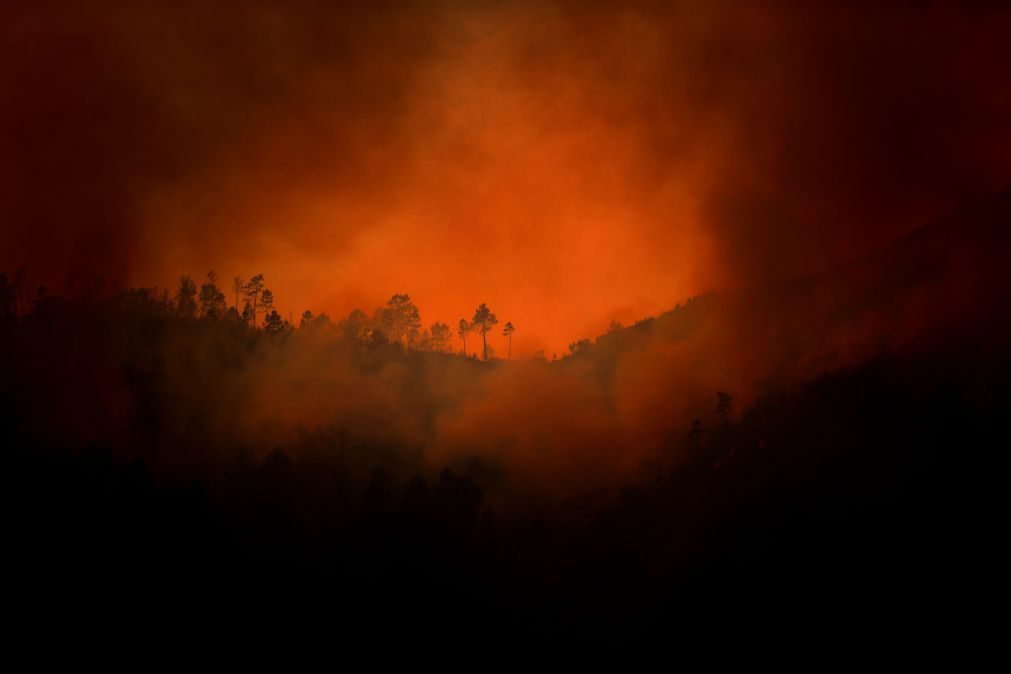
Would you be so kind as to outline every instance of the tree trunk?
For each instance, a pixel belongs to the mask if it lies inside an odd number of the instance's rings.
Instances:
[[[486,331],[482,330],[483,352],[484,360],[486,363],[487,359],[487,352],[486,335]]]

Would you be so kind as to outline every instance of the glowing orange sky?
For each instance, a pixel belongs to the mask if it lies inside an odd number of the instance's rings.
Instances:
[[[165,260],[192,259],[191,270],[214,266],[224,275],[263,269],[283,306],[299,314],[305,308],[341,316],[358,307],[370,311],[395,292],[409,292],[422,309],[424,321],[469,319],[478,302],[487,302],[501,319],[518,325],[514,353],[563,352],[570,341],[602,332],[611,318],[630,321],[667,308],[699,288],[698,270],[710,263],[708,245],[696,230],[695,193],[707,170],[692,160],[680,162],[661,182],[643,190],[636,176],[639,147],[635,120],[614,118],[616,106],[572,76],[577,57],[561,53],[546,71],[529,72],[519,61],[515,46],[529,40],[530,15],[507,12],[496,21],[466,16],[446,30],[457,36],[415,76],[408,107],[394,125],[402,144],[393,149],[360,147],[354,153],[377,166],[376,177],[350,191],[341,175],[301,185],[270,167],[292,161],[287,146],[304,120],[273,119],[245,150],[249,163],[230,169],[223,191],[210,198],[224,223],[237,217],[254,233],[239,252],[222,257],[219,243],[205,248],[205,234],[166,243],[158,227],[152,229],[146,257]],[[189,195],[150,202],[144,220],[166,220],[164,227],[177,232],[175,203],[191,204]],[[627,40],[647,39],[629,59],[645,59],[657,48],[643,25],[629,23]],[[324,103],[312,102],[304,114],[315,129],[346,122],[340,115],[330,120]],[[158,277],[169,281],[179,269],[167,264]],[[219,224],[205,214],[194,214],[213,228]],[[326,81],[311,84],[325,90]]]
[[[0,213],[6,230],[0,265],[25,266],[42,282],[73,291],[99,275],[130,284],[172,286],[179,275],[217,271],[222,280],[263,272],[285,315],[309,309],[339,318],[357,307],[369,312],[395,292],[411,293],[427,323],[469,318],[480,301],[517,326],[514,354],[563,352],[571,341],[601,332],[610,319],[631,322],[711,288],[754,283],[823,267],[899,234],[965,197],[1002,188],[1011,177],[1007,87],[995,87],[1007,13],[949,7],[861,14],[845,5],[812,8],[744,3],[437,3],[421,8],[398,4],[264,3],[242,9],[175,3],[104,3],[82,8],[69,2],[56,13],[9,7],[0,18],[8,33],[0,75],[6,143],[0,156]]]

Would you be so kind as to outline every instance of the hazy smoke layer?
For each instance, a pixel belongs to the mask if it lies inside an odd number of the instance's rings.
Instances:
[[[378,304],[393,292],[410,291],[433,320],[455,321],[482,300],[517,326],[516,352],[561,351],[573,339],[600,331],[612,317],[627,322],[708,288],[753,284],[821,268],[904,232],[965,197],[1001,189],[1011,178],[1011,97],[1004,64],[1011,14],[1005,5],[936,3],[890,7],[836,3],[342,3],[39,2],[5,4],[0,14],[0,268],[26,267],[32,278],[58,290],[79,291],[99,276],[129,284],[169,284],[183,271],[198,276],[214,267],[224,278],[265,271],[285,313],[309,308],[338,314]]]

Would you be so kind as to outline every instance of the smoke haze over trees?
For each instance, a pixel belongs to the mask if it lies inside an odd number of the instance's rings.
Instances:
[[[411,653],[428,664],[473,645],[487,658],[544,645],[594,653],[609,646],[654,646],[679,665],[685,646],[746,653],[749,635],[786,651],[825,637],[840,641],[824,654],[849,653],[868,631],[900,649],[905,629],[923,653],[967,628],[989,636],[996,588],[1003,470],[1011,374],[1011,93],[1007,73],[1011,10],[1005,3],[591,2],[152,2],[49,0],[0,4],[0,451],[7,612],[15,644],[26,630],[45,641],[31,656],[77,652],[65,633],[96,635],[93,643],[110,655],[139,632],[161,642],[145,663],[190,643],[187,632],[258,653],[288,628],[335,650],[379,642],[372,655]]]
[[[1002,66],[1011,13],[1002,3],[935,3],[859,8],[845,2],[667,2],[427,3],[420,5],[300,0],[249,5],[103,2],[6,3],[0,11],[0,123],[5,139],[0,158],[0,269],[25,268],[52,292],[76,294],[100,277],[121,287],[173,286],[184,269],[199,281],[207,269],[267,271],[283,318],[310,307],[333,316],[380,304],[401,289],[441,321],[456,316],[466,298],[476,298],[519,326],[513,354],[563,353],[576,335],[599,334],[612,319],[628,324],[712,288],[743,287],[823,270],[901,236],[940,213],[1011,183],[1011,98]]]

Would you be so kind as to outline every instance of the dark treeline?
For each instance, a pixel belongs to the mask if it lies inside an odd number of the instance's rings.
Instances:
[[[1009,366],[1003,285],[979,263],[977,281],[948,284],[930,240],[944,240],[927,230],[893,250],[886,264],[864,260],[836,278],[806,279],[757,292],[705,295],[667,314],[575,344],[568,359],[485,363],[450,353],[448,324],[422,328],[419,309],[401,293],[370,315],[358,311],[338,321],[306,312],[295,327],[278,315],[262,276],[234,281],[230,305],[212,274],[201,286],[184,277],[175,294],[135,288],[68,299],[25,288],[24,276],[0,276],[0,417],[4,433],[5,542],[19,610],[36,613],[56,603],[87,613],[97,603],[119,615],[251,622],[277,615],[343,624],[341,635],[434,637],[488,643],[667,641],[698,632],[720,640],[738,632],[784,629],[791,634],[833,632],[858,620],[862,630],[947,629],[968,594],[980,590],[1000,502],[995,450],[1005,445]],[[891,343],[876,331],[854,334],[881,306],[898,316],[919,302],[924,277],[938,299],[969,292],[954,321],[939,308],[925,327],[887,321]],[[457,333],[484,347],[498,319],[483,303]],[[998,237],[985,253],[1006,250],[1006,228]]]
[[[279,340],[315,339],[308,321],[297,331],[253,333],[237,322],[189,322],[161,298],[136,290],[105,300],[47,300],[4,329],[3,425],[9,435],[4,490],[14,522],[6,535],[18,573],[47,580],[37,591],[54,600],[107,601],[112,587],[138,611],[185,612],[204,602],[257,611],[267,606],[292,609],[305,598],[341,608],[330,618],[415,635],[452,628],[459,639],[497,640],[508,634],[531,639],[665,639],[667,629],[695,629],[727,620],[760,621],[769,606],[803,615],[886,606],[904,616],[933,616],[949,591],[952,558],[971,553],[986,468],[962,452],[999,436],[1006,397],[985,396],[983,406],[967,401],[945,367],[923,382],[931,364],[879,361],[817,380],[792,392],[760,399],[740,414],[731,393],[719,392],[672,446],[681,456],[675,469],[661,461],[647,479],[621,486],[608,499],[589,493],[546,510],[513,514],[490,505],[484,487],[496,479],[478,459],[463,467],[434,468],[391,441],[367,440],[353,419],[298,432],[294,442],[260,456],[241,447],[225,457],[217,446],[197,414],[162,396],[195,394],[158,392],[158,374],[137,362],[159,357],[138,343],[154,339],[161,349],[196,332],[222,368],[244,369],[246,359],[271,358]],[[75,414],[87,417],[104,392],[76,390],[83,369],[114,367],[101,349],[81,349],[67,333],[100,335],[133,355],[118,365],[130,387],[130,407],[126,441],[81,442],[65,433]],[[407,354],[389,342],[348,337],[342,322],[333,325],[329,352],[347,348],[363,371],[406,358],[467,360],[438,354]],[[228,414],[244,414],[239,390]]]
[[[101,282],[80,298],[94,300],[103,295],[123,308],[139,309],[139,303],[146,303],[145,311],[151,316],[209,323],[223,323],[271,333],[280,333],[298,330],[336,331],[341,337],[374,346],[389,345],[417,351],[450,352],[452,332],[448,324],[437,321],[423,328],[419,309],[408,294],[394,294],[385,305],[377,308],[370,315],[358,309],[334,323],[326,313],[315,314],[307,309],[299,315],[297,322],[284,318],[276,307],[276,296],[266,285],[264,273],[256,274],[247,281],[237,275],[232,279],[230,289],[234,299],[229,305],[224,291],[219,287],[217,272],[209,271],[200,286],[191,276],[181,276],[176,289],[141,288],[113,291],[111,298]],[[0,320],[6,323],[52,311],[52,306],[68,304],[64,298],[50,295],[45,286],[32,287],[23,269],[19,269],[12,277],[6,272],[0,272]],[[466,336],[472,332],[482,336],[483,359],[488,360],[487,336],[498,323],[497,316],[483,303],[476,309],[472,320],[460,319],[457,333],[464,343],[463,354],[475,356],[466,351]],[[501,334],[507,338],[511,358],[511,338],[515,331],[513,323],[507,322]]]

